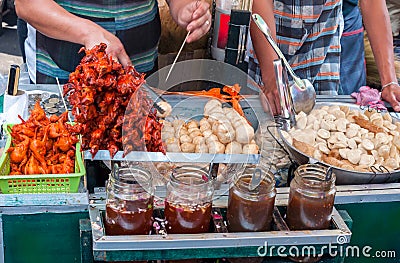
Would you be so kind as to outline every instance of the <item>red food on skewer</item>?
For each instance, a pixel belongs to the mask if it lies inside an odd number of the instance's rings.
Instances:
[[[144,74],[138,73],[132,65],[125,68],[106,54],[106,44],[102,43],[89,50],[83,48],[81,51],[85,51],[85,56],[74,72],[70,74],[68,83],[63,86],[64,92],[73,108],[72,112],[77,123],[75,129],[82,134],[82,149],[91,151],[93,158],[99,150],[107,149],[112,157],[124,147],[124,152],[127,153],[132,150],[141,151],[160,151],[165,152],[161,138],[161,125],[158,120],[147,96],[139,96],[141,101],[131,103],[127,112],[128,105],[132,96],[144,82]],[[151,125],[144,125],[148,119]]]

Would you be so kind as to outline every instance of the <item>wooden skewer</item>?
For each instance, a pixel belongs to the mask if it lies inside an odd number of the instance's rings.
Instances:
[[[59,80],[57,76],[56,78],[57,83],[59,90],[61,99],[62,99],[63,104],[65,108],[65,110],[67,113],[68,119],[71,124],[72,122],[68,112],[68,108],[67,108],[65,100],[63,94],[60,83],[59,84]]]

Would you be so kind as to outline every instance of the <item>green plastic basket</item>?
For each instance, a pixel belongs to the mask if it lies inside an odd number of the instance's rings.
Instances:
[[[9,175],[10,171],[10,159],[9,154],[7,151],[11,144],[11,135],[9,134],[4,151],[0,159],[0,189],[3,194],[13,194],[46,193],[74,193],[78,192],[81,177],[85,175],[86,172],[82,157],[81,147],[80,143],[76,143],[75,166],[75,173],[69,174],[51,174],[29,175]],[[8,123],[6,131],[13,126]]]

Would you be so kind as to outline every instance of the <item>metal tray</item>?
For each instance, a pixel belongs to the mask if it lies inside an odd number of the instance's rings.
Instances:
[[[163,153],[159,152],[141,152],[137,151],[131,152],[128,155],[124,156],[122,151],[117,152],[117,153],[112,159],[108,150],[100,150],[93,159],[89,151],[84,151],[84,158],[90,160],[101,160],[124,161],[147,162],[168,162],[191,163],[240,163],[257,164],[260,158],[260,154],[216,154],[194,153],[178,153],[168,152],[164,155]]]
[[[345,245],[350,242],[352,233],[348,226],[352,225],[352,220],[346,212],[333,209],[331,228],[326,230],[302,231],[289,231],[282,217],[284,211],[288,203],[288,194],[289,188],[278,188],[273,216],[272,231],[264,232],[229,232],[225,226],[224,222],[226,218],[223,211],[228,205],[229,184],[222,184],[220,188],[215,190],[213,204],[213,214],[217,214],[221,217],[213,217],[214,226],[218,225],[223,227],[215,227],[214,233],[194,234],[167,234],[111,236],[105,234],[103,219],[106,197],[105,188],[94,188],[94,194],[90,195],[89,213],[92,245],[94,258],[102,261],[117,255],[123,255],[124,260],[184,259],[175,254],[177,250],[191,258],[207,258],[210,252],[218,253],[218,257],[236,257],[240,255],[244,257],[252,255],[257,257],[257,249],[261,246],[293,246],[312,245],[316,247],[332,244]],[[162,211],[163,201],[166,195],[166,186],[157,186],[155,192],[155,206],[154,213],[158,218],[163,218],[162,213],[156,213],[157,209]]]
[[[103,252],[119,250],[120,251],[160,251],[173,249],[175,250],[179,249],[224,248],[253,247],[264,246],[267,242],[268,246],[303,245],[312,245],[335,244],[342,245],[350,242],[351,232],[337,210],[334,207],[332,217],[332,225],[333,229],[322,230],[292,231],[279,231],[275,230],[266,232],[248,232],[216,233],[190,234],[147,235],[136,235],[106,236],[102,217],[103,218],[104,205],[92,205],[89,206],[89,214],[91,222],[93,245],[94,254]]]
[[[392,183],[398,181],[400,178],[400,170],[396,170],[391,172],[386,172],[381,169],[376,169],[376,172],[363,172],[351,171],[343,169],[336,167],[332,167],[334,172],[336,176],[336,184],[340,185],[359,184],[363,184]],[[323,164],[327,166],[332,166],[319,160],[315,160],[315,159],[305,154],[294,147],[284,138],[280,132],[279,133],[281,138],[283,142],[285,147],[289,153],[292,159],[299,164],[314,163],[319,163]],[[332,105],[347,106],[351,108],[351,109],[362,110],[359,105],[346,103],[334,102],[317,102],[314,108],[319,108],[323,106],[334,106]],[[400,120],[392,115],[394,122],[398,122]]]

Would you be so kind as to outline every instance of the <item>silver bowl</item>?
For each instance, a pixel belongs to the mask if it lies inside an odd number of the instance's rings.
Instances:
[[[384,168],[375,167],[371,169],[377,170],[374,172],[363,172],[353,171],[347,170],[332,166],[333,171],[336,176],[336,185],[367,184],[392,183],[398,181],[400,178],[400,170],[397,170],[389,172]],[[305,154],[293,146],[283,137],[281,132],[279,130],[280,138],[282,139],[284,146],[289,153],[290,157],[299,164],[315,163],[319,163],[325,165],[329,167],[330,165]],[[353,109],[361,110],[359,106],[354,104],[333,102],[317,102],[314,108],[316,109],[326,105],[327,106],[332,106],[336,105],[341,106],[347,106]],[[400,120],[392,116],[394,122],[398,122]]]

